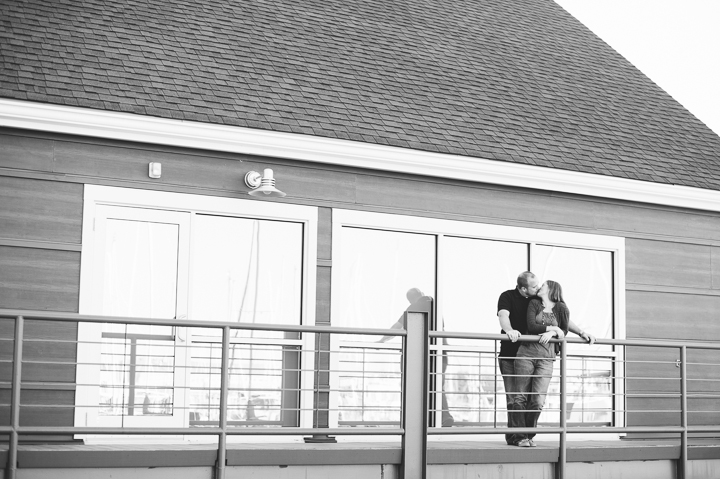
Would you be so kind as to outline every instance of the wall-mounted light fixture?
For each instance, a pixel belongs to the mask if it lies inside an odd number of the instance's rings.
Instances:
[[[252,196],[267,197],[283,197],[287,195],[275,187],[275,182],[272,169],[264,169],[263,175],[255,171],[248,172],[245,176],[245,183],[251,190],[248,194]]]

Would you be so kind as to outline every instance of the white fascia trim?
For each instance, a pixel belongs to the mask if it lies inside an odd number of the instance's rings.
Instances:
[[[159,118],[140,115],[5,99],[0,99],[0,126],[113,139],[291,159],[380,170],[543,190],[711,211],[720,211],[720,191],[656,183],[448,154],[435,153],[347,140],[330,139],[315,136]]]

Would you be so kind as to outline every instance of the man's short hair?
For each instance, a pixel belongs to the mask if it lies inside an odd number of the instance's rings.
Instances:
[[[534,279],[536,277],[532,272],[528,271],[521,273],[517,278],[517,286],[520,287],[528,288],[529,286],[529,281],[530,279]]]

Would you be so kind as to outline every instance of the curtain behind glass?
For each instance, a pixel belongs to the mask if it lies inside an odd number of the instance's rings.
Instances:
[[[446,237],[443,244],[441,276],[443,296],[442,309],[446,331],[499,334],[501,329],[497,317],[498,298],[502,292],[515,288],[518,274],[528,269],[528,244],[463,238]],[[450,339],[449,344],[462,344],[463,340]]]
[[[301,320],[303,225],[298,223],[203,215],[196,215],[193,224],[192,262],[190,283],[192,300],[190,307],[193,320],[200,320],[299,325]],[[287,337],[282,333],[252,331],[233,331],[233,337]],[[194,333],[202,336],[205,332],[198,330]]]
[[[613,288],[612,265],[613,258],[611,252],[552,246],[536,245],[533,251],[533,270],[542,281],[551,280],[561,283],[564,298],[570,311],[570,319],[581,328],[593,334],[598,338],[613,338]],[[589,345],[575,345],[571,344],[568,351],[589,351],[587,350],[610,351],[610,346]]]

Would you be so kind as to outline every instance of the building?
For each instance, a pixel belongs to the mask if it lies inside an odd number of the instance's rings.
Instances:
[[[389,328],[407,306],[406,290],[422,288],[447,332],[497,333],[496,303],[499,292],[513,287],[518,272],[528,269],[563,284],[575,321],[599,337],[711,342],[720,340],[720,138],[551,0],[445,2],[317,1],[197,2],[92,2],[7,1],[0,5],[3,67],[0,79],[0,223],[1,307],[5,309],[169,319]],[[20,411],[28,426],[117,426],[162,427],[212,424],[212,377],[180,373],[213,359],[220,338],[198,328],[97,327],[38,323],[26,327],[27,337],[46,341],[26,350],[27,406]],[[327,367],[328,351],[365,351],[355,337],[333,340],[255,332],[237,352],[241,368],[283,364],[283,371],[310,368],[308,374],[238,376],[233,421],[281,425],[333,427],[396,423],[398,395],[365,394],[352,380],[313,372]],[[572,363],[582,378],[569,421],[592,426],[678,425],[678,382],[677,352],[660,349],[574,346]],[[447,387],[456,426],[489,424],[498,418],[497,396],[481,395],[482,406],[472,409],[472,388],[498,391],[496,383],[477,386],[470,378]],[[718,370],[708,366],[691,372],[698,396],[689,402],[688,424],[718,426]],[[135,335],[153,344],[153,368],[131,379],[126,367]],[[271,169],[283,197],[247,196],[246,174]],[[456,352],[449,374],[494,370],[493,349],[469,359]],[[717,351],[705,351],[688,358],[691,363],[717,364]],[[357,405],[366,401],[389,405],[385,412]],[[288,383],[303,393],[282,396]],[[304,358],[305,348],[321,351]],[[458,351],[466,343],[448,341]],[[179,393],[189,383],[195,393]]]

